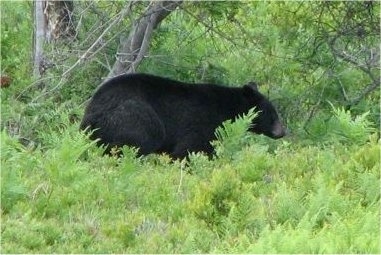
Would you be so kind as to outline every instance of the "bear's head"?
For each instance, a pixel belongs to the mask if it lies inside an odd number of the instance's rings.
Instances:
[[[258,113],[258,116],[254,119],[251,127],[249,131],[259,134],[263,134],[269,137],[276,139],[283,137],[287,133],[281,122],[275,108],[267,98],[258,91],[257,83],[253,82],[249,82],[244,88],[245,92],[249,99],[250,103],[255,109]]]

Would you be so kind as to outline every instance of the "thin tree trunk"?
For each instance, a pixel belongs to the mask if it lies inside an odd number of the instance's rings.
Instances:
[[[35,23],[34,46],[34,58],[33,56],[34,61],[33,74],[35,78],[40,77],[40,76],[43,72],[43,54],[44,56],[43,47],[44,43],[46,34],[46,22],[44,14],[44,1],[35,1],[34,4],[34,19]]]
[[[123,73],[128,73],[135,72],[137,67],[144,57],[148,50],[153,31],[164,18],[166,17],[182,3],[182,1],[152,1],[147,8],[144,14],[133,24],[128,38],[119,45],[115,63],[112,69],[108,75],[108,78],[110,78]]]

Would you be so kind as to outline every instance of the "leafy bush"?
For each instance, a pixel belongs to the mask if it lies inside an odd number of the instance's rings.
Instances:
[[[345,111],[344,109],[333,109],[333,113],[334,117],[329,123],[328,132],[337,137],[338,140],[345,143],[364,144],[369,138],[370,134],[376,131],[372,126],[374,125],[367,119],[369,111],[360,115],[356,115],[353,119],[349,111]]]
[[[369,111],[359,115],[352,117],[351,111],[346,111],[342,108],[334,108],[332,105],[332,116],[328,117],[325,121],[323,116],[319,119],[313,120],[309,127],[309,131],[317,141],[325,143],[328,142],[339,142],[345,144],[363,144],[367,142],[372,134],[377,131],[376,130],[373,123],[368,120],[369,115]]]

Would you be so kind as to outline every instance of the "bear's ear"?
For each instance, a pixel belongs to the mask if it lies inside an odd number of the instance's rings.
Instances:
[[[249,98],[254,98],[254,100],[259,101],[263,99],[263,95],[258,91],[258,87],[257,83],[253,82],[249,82],[249,83],[243,86],[245,95],[251,97]]]
[[[256,94],[260,91],[258,91],[258,86],[256,82],[250,82],[248,83],[243,87],[246,94],[249,95]]]
[[[258,91],[258,84],[255,82],[252,81],[247,84],[245,85],[255,91]]]

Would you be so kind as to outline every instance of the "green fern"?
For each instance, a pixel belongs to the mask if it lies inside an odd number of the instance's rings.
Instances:
[[[363,144],[368,141],[369,137],[375,130],[372,123],[368,120],[369,111],[357,116],[353,118],[350,111],[347,111],[342,108],[334,108],[332,105],[332,111],[334,116],[328,124],[328,133],[331,139],[336,140],[343,143],[356,144]]]
[[[213,141],[212,144],[215,148],[216,154],[219,157],[224,157],[231,158],[234,153],[241,150],[242,147],[245,143],[245,139],[247,136],[247,131],[250,127],[252,125],[252,121],[256,118],[258,114],[255,110],[255,108],[251,108],[248,113],[237,117],[234,121],[230,120],[224,121],[222,125],[216,129],[215,133],[217,140]]]
[[[23,186],[21,169],[23,168],[23,161],[25,160],[26,152],[20,143],[18,143],[16,139],[13,139],[6,134],[4,130],[1,133],[1,201],[1,210],[5,212],[9,212],[14,205],[19,201],[25,199],[27,196],[27,190],[24,184]]]

